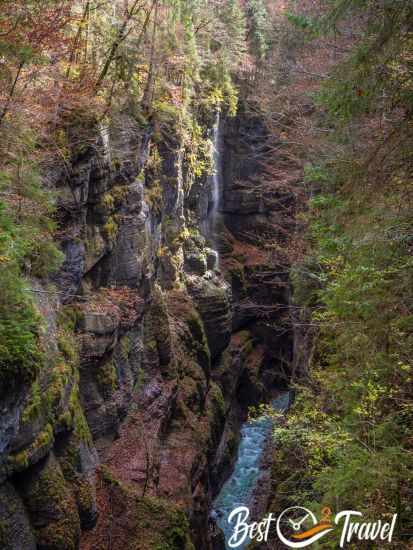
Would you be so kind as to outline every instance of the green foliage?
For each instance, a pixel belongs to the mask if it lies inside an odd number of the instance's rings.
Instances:
[[[97,374],[97,381],[102,392],[106,397],[110,397],[116,389],[118,380],[117,375],[116,367],[113,360],[110,360],[99,367]]]
[[[186,146],[186,161],[188,166],[190,179],[191,177],[198,178],[205,174],[208,174],[212,172],[213,162],[213,153],[212,144],[209,138],[205,134],[205,129],[192,118],[189,118],[187,122],[186,132],[184,134],[184,138]]]
[[[247,30],[246,25],[246,17],[244,12],[242,9],[238,0],[228,0],[223,5],[221,15],[222,22],[224,23],[225,29],[225,47],[222,43],[221,48],[223,57],[229,65],[230,67],[234,67],[238,64],[240,59],[246,48],[246,34]]]
[[[51,195],[42,189],[36,165],[30,158],[35,146],[32,136],[29,132],[22,131],[17,140],[19,147],[9,154],[0,171],[0,187],[3,197],[0,203],[0,392],[33,380],[43,360],[43,356],[39,343],[39,335],[42,327],[41,318],[36,309],[29,283],[24,275],[45,276],[58,267],[62,260],[62,254],[52,242],[53,225],[49,219],[53,204]]]
[[[316,99],[317,124],[326,124],[328,132],[319,151],[304,168],[305,182],[315,190],[308,206],[308,238],[311,248],[307,259],[292,271],[294,303],[305,308],[317,333],[308,379],[296,387],[296,399],[285,424],[276,428],[275,436],[278,443],[275,467],[286,473],[274,505],[282,508],[290,504],[356,509],[373,518],[398,512],[401,532],[411,531],[411,496],[407,487],[413,480],[413,466],[411,458],[411,429],[413,418],[413,348],[411,298],[413,263],[411,252],[412,202],[410,169],[412,158],[411,108],[412,94],[411,66],[413,43],[405,28],[413,22],[413,10],[407,3],[385,3],[333,0],[326,16],[321,19],[318,27],[326,34],[343,31],[347,24],[357,28],[353,46],[322,83]],[[306,17],[297,15],[293,23],[307,30],[311,26]],[[393,548],[407,548],[406,543],[399,532]],[[371,131],[379,120],[384,127],[380,136]],[[320,547],[336,548],[335,542],[322,543]]]
[[[342,19],[358,16],[366,10],[368,15],[360,38],[348,58],[335,68],[332,78],[326,80],[321,89],[318,102],[325,107],[335,121],[348,122],[353,117],[369,114],[401,104],[409,108],[413,105],[412,82],[410,67],[411,61],[411,35],[405,32],[413,17],[413,9],[409,3],[401,2],[386,2],[381,6],[372,1],[366,1],[367,6],[361,6],[356,2],[337,0],[334,7],[321,23],[327,32]],[[389,98],[388,102],[383,102],[383,98]]]
[[[271,20],[266,3],[262,0],[249,0],[247,7],[250,25],[250,32],[251,48],[258,60],[263,60],[270,46],[271,36]]]
[[[288,21],[301,30],[306,31],[311,37],[316,32],[317,32],[319,28],[319,24],[317,20],[306,15],[300,14],[295,14],[288,11],[286,15],[288,20]]]
[[[109,216],[106,222],[103,226],[103,231],[106,237],[110,242],[114,242],[116,239],[116,235],[117,237],[119,227],[114,216]]]
[[[40,319],[33,304],[25,291],[24,282],[19,279],[15,272],[8,272],[4,268],[0,268],[0,286],[2,290],[0,309],[1,314],[0,323],[0,392],[13,388],[18,384],[31,381],[37,372],[42,360],[42,354],[38,346],[38,334],[40,323]]]
[[[376,192],[375,201],[367,195],[361,200],[361,191],[357,188],[342,201],[337,193],[317,196],[312,202],[312,230],[317,258],[318,271],[312,271],[319,284],[311,289],[310,298],[316,290],[317,306],[313,311],[312,320],[319,328],[316,353],[311,372],[312,390],[301,388],[286,427],[276,433],[286,452],[301,452],[302,461],[299,466],[303,478],[290,488],[292,500],[321,502],[326,505],[334,504],[339,509],[352,506],[373,517],[389,511],[401,513],[401,520],[408,523],[408,494],[403,487],[413,479],[413,469],[408,450],[410,427],[413,419],[412,366],[413,343],[409,303],[413,278],[413,264],[408,243],[410,230],[403,224],[409,210],[392,209],[394,195],[384,196]],[[301,286],[296,286],[295,297],[299,304],[306,307],[314,305],[314,298],[308,300]],[[402,188],[393,189],[394,194],[402,193]],[[391,230],[398,227],[397,239]]]

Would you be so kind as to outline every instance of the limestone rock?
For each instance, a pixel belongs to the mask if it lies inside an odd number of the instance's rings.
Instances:
[[[190,252],[185,255],[185,269],[187,272],[194,273],[198,275],[204,275],[207,269],[207,260],[205,256],[202,252]]]
[[[63,293],[62,302],[65,302],[71,299],[77,293],[80,286],[85,268],[85,247],[84,243],[78,240],[65,240],[62,245],[62,250],[65,255],[65,259],[62,267],[58,273],[54,278],[62,293]]]
[[[227,284],[221,279],[215,278],[207,279],[191,275],[187,277],[187,282],[189,293],[193,298],[204,325],[209,347],[211,352],[211,357],[214,359],[225,349],[229,342],[231,331],[231,315],[230,290]]]
[[[63,433],[57,440],[55,447],[55,453],[65,478],[70,487],[75,498],[82,529],[90,529],[95,525],[97,518],[97,511],[95,481],[95,472],[99,461],[96,451],[92,445],[73,432]]]
[[[218,261],[218,254],[215,250],[208,248],[206,250],[206,255],[207,269],[209,270],[213,270],[217,267]]]

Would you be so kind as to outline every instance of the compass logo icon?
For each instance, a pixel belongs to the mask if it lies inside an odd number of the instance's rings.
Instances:
[[[303,548],[311,544],[322,537],[333,529],[333,525],[330,521],[331,515],[331,510],[327,508],[322,509],[322,519],[318,522],[314,513],[310,510],[301,506],[294,506],[283,511],[278,518],[276,526],[277,534],[282,542],[291,548]]]

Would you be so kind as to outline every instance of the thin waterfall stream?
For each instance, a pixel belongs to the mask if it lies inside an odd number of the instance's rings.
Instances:
[[[255,490],[261,474],[261,463],[268,439],[274,422],[267,415],[255,420],[245,422],[241,429],[241,437],[237,457],[232,474],[223,486],[214,503],[214,511],[217,516],[216,523],[224,534],[227,548],[229,549],[228,541],[232,533],[233,525],[228,523],[228,517],[232,510],[240,506],[250,507]],[[270,403],[276,412],[284,412],[289,408],[291,394],[287,391],[280,394]],[[249,539],[236,548],[244,550],[250,543]]]
[[[210,177],[211,202],[211,206],[209,210],[206,228],[206,233],[217,255],[216,267],[219,268],[219,250],[217,234],[218,232],[218,225],[220,217],[220,207],[222,195],[222,160],[221,155],[222,143],[220,116],[220,112],[217,111],[214,125],[212,131],[213,157],[213,172]]]

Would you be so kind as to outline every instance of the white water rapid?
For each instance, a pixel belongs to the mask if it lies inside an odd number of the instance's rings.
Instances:
[[[214,503],[214,510],[218,515],[217,523],[224,534],[227,547],[229,550],[228,541],[232,533],[233,525],[229,524],[227,520],[231,511],[240,506],[250,507],[253,495],[259,480],[261,461],[273,423],[269,417],[264,416],[259,419],[244,424],[241,430],[241,439],[233,472],[222,488]],[[273,409],[279,412],[286,411],[290,403],[290,392],[283,392],[271,402]],[[247,539],[244,543],[237,547],[237,550],[244,550],[251,541]]]

